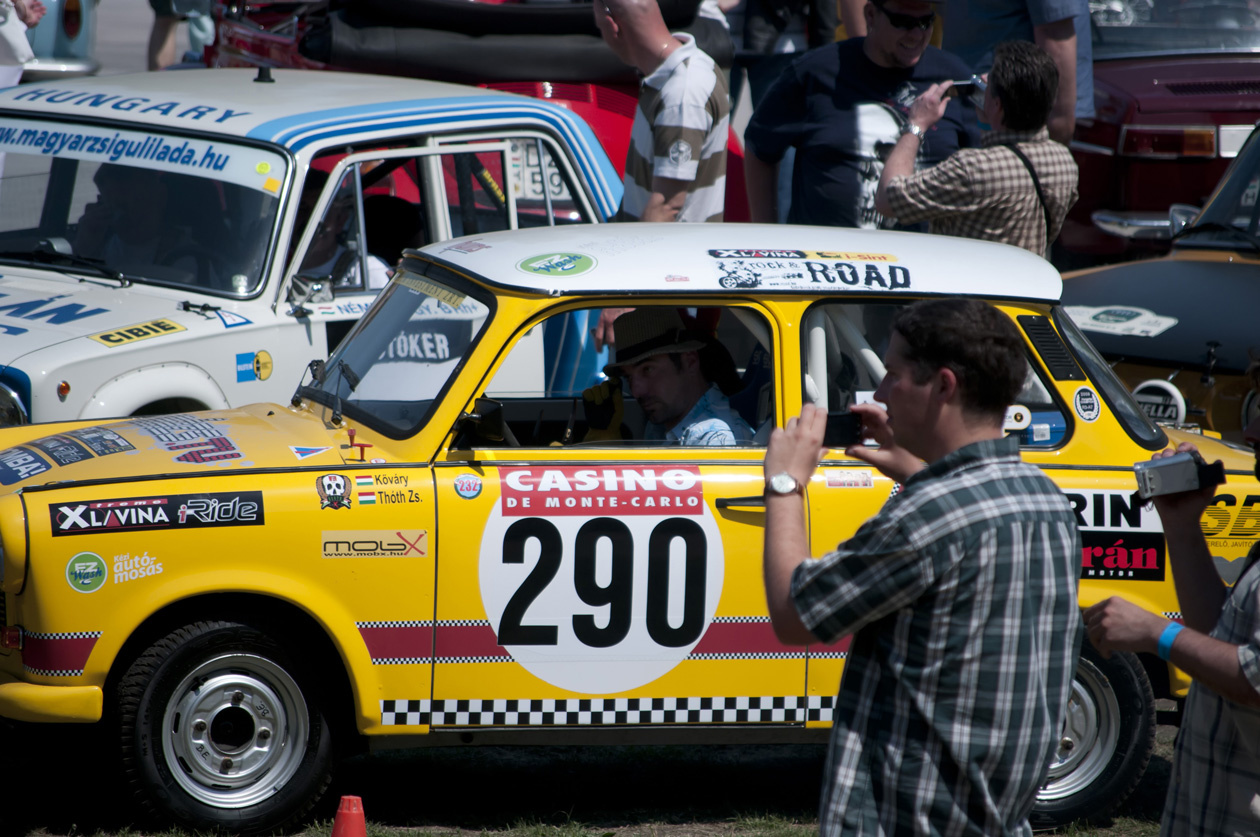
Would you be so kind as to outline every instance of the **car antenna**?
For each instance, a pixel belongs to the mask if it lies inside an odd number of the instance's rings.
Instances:
[[[254,79],[255,83],[274,83],[274,79],[272,75],[271,68],[266,66],[259,66],[256,78]]]

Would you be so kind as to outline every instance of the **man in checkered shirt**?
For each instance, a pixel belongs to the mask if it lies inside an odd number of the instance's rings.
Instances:
[[[765,458],[766,488],[765,581],[771,622],[781,642],[802,645],[853,636],[838,694],[820,812],[820,832],[825,835],[1031,835],[1027,818],[1057,745],[1079,649],[1081,623],[1076,596],[1081,549],[1074,513],[1064,495],[1039,469],[1021,462],[1017,437],[1003,435],[1004,412],[1021,389],[1027,370],[1024,340],[1008,316],[978,300],[949,299],[918,302],[897,314],[885,359],[887,373],[873,397],[887,406],[887,413],[873,403],[852,408],[863,419],[863,435],[880,443],[877,450],[858,444],[846,449],[905,487],[833,553],[811,561],[801,493],[819,463],[827,412],[807,403],[800,417],[773,432]]]
[[[1199,523],[1216,490],[1212,485],[1199,490],[1153,498],[1162,522],[1183,622],[1179,623],[1146,611],[1121,598],[1112,597],[1084,611],[1090,640],[1107,657],[1113,651],[1156,653],[1194,678],[1183,711],[1161,828],[1162,837],[1260,834],[1260,543],[1254,544],[1232,590],[1222,579]],[[1244,430],[1244,439],[1256,452],[1256,477],[1260,480],[1260,419],[1257,415]],[[1260,391],[1260,364],[1253,363],[1249,373]],[[1196,451],[1193,444],[1181,443],[1177,451]],[[1173,455],[1168,449],[1152,458]]]
[[[929,232],[1002,242],[1018,246],[1045,257],[1077,197],[1078,169],[1067,147],[1050,139],[1046,123],[1057,96],[1058,72],[1051,58],[1037,45],[1023,41],[1009,41],[997,45],[982,108],[984,119],[993,129],[985,133],[980,149],[961,149],[935,167],[915,173],[914,164],[921,136],[945,115],[951,81],[931,86],[912,104],[908,120],[883,169],[875,200],[877,210],[905,225],[929,220]]]

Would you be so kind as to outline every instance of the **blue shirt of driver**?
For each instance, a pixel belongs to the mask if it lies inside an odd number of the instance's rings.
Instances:
[[[673,427],[667,430],[660,425],[648,423],[644,433],[644,439],[654,441],[664,441],[686,446],[727,446],[750,442],[754,434],[750,427],[732,408],[729,402],[717,386],[711,386],[701,397],[687,414]]]

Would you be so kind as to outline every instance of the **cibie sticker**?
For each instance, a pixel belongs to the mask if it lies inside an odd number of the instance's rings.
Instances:
[[[69,584],[74,590],[84,593],[91,593],[97,591],[104,585],[108,575],[108,569],[105,560],[95,553],[89,552],[83,552],[75,555],[68,562],[66,568],[66,578]]]
[[[501,499],[489,515],[481,542],[479,573],[483,606],[500,643],[524,669],[556,687],[582,693],[618,692],[638,688],[666,674],[687,657],[712,622],[724,581],[724,553],[715,518],[703,498],[703,484],[696,466],[645,468],[502,468]]]
[[[572,277],[586,273],[593,269],[597,263],[594,258],[583,254],[569,253],[553,253],[527,258],[517,263],[517,269],[527,273],[539,275]]]
[[[461,474],[454,479],[454,487],[457,494],[464,499],[473,499],[480,495],[483,486],[481,477],[474,474]]]
[[[1091,423],[1097,420],[1101,414],[1101,403],[1098,395],[1091,387],[1081,386],[1076,391],[1073,398],[1075,412],[1081,420]]]

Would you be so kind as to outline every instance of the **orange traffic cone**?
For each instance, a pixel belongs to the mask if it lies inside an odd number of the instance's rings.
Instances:
[[[366,831],[365,820],[361,798],[357,796],[342,796],[335,817],[330,837],[366,837]]]

